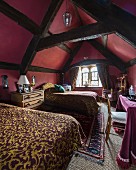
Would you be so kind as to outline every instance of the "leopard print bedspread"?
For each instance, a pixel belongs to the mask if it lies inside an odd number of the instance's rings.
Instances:
[[[76,92],[75,94],[73,93],[53,93],[49,91],[46,91],[44,92],[45,96],[45,104],[52,105],[58,107],[67,109],[80,112],[88,116],[96,115],[98,113],[98,109],[99,107],[97,103],[96,97],[94,97],[94,95],[90,93],[81,93],[81,94]]]
[[[66,166],[70,159],[71,154],[81,145],[80,124],[72,117],[67,115],[57,114],[49,112],[40,111],[28,109],[25,109],[4,104],[0,104],[0,170],[62,170],[66,168]]]

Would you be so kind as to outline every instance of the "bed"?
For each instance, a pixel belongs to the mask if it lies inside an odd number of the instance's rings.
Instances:
[[[76,111],[83,114],[90,116],[92,115],[96,115],[98,112],[99,104],[98,106],[97,102],[99,99],[99,95],[98,97],[97,93],[90,91],[65,91],[64,93],[56,92],[56,91],[53,87],[46,89],[44,92],[45,96],[44,94],[45,105],[51,105],[56,107],[60,107],[66,109]]]
[[[11,169],[18,170],[22,169],[33,170],[44,170],[42,169],[51,170],[60,170],[66,169],[66,167],[74,150],[81,146],[83,134],[80,124],[72,117],[67,115],[59,114],[48,112],[34,110],[22,108],[6,104],[0,103],[0,170],[7,170]]]

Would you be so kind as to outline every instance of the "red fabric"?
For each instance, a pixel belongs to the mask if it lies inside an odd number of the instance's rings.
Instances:
[[[136,164],[136,102],[133,102],[129,100],[125,97],[121,95],[120,94],[117,104],[117,109],[122,110],[128,111],[127,112],[127,119],[126,126],[125,130],[121,147],[120,152],[119,152],[116,160],[117,160],[118,165],[122,168],[126,168],[126,169],[130,167],[132,163],[133,164]]]

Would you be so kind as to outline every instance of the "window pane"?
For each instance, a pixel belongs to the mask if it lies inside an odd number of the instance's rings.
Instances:
[[[98,72],[92,72],[92,80],[98,80]]]
[[[89,70],[88,68],[83,68],[82,70],[82,74],[83,73],[87,72],[88,74]]]
[[[88,73],[84,73],[82,74],[83,78],[82,76],[83,81],[83,85],[87,83],[88,83]]]
[[[90,86],[102,87],[101,81],[100,81],[97,69],[98,68],[94,65],[91,65],[84,67],[85,66],[81,67],[83,66],[79,67],[78,79],[77,77],[76,85],[77,87],[84,86],[87,84]]]
[[[97,67],[92,67],[91,70],[91,72],[96,71],[97,71]]]
[[[98,86],[98,81],[91,81],[91,85],[94,86]]]

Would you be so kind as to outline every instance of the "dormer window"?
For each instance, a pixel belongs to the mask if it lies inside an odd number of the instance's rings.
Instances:
[[[87,66],[81,66],[79,67],[79,71],[76,83],[76,87],[102,87],[102,86],[98,73],[96,65],[91,65]]]

